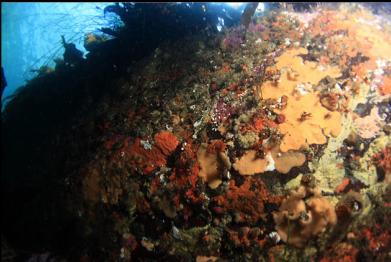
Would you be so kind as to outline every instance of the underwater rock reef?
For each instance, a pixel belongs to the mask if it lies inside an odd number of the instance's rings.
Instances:
[[[125,58],[132,56],[123,39],[132,29],[126,26],[114,34],[114,41],[90,35],[85,38],[91,52],[87,58],[72,65],[63,65],[34,79],[7,105],[3,115],[2,137],[3,147],[2,183],[3,215],[2,226],[7,245],[22,257],[34,253],[50,252],[51,256],[73,261],[377,261],[391,261],[391,68],[391,22],[358,5],[343,4],[332,10],[322,5],[307,13],[284,10],[274,10],[253,20],[246,29],[239,25],[218,34],[194,34],[164,41],[143,58],[131,63]],[[127,25],[126,7],[115,6],[107,10],[121,13],[121,18]]]

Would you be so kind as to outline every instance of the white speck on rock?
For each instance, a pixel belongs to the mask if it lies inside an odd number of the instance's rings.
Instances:
[[[268,234],[268,236],[276,243],[280,242],[281,239],[278,233],[274,231]]]
[[[150,144],[148,140],[142,140],[140,141],[141,145],[145,148],[143,149],[150,150],[152,149],[152,145]]]
[[[193,126],[196,128],[197,127],[201,125],[202,121],[202,119],[201,119],[197,121],[196,121]]]
[[[268,164],[265,170],[266,171],[271,171],[275,170],[275,162],[270,152],[268,152],[265,157],[268,162]]]
[[[173,237],[180,240],[181,238],[180,232],[178,228],[174,225],[173,225],[172,229],[173,235]]]

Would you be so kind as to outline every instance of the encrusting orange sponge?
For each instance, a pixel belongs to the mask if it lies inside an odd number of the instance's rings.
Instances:
[[[301,185],[296,191],[292,191],[288,197],[283,201],[278,212],[273,213],[274,220],[276,224],[276,230],[283,241],[292,245],[300,248],[304,247],[307,241],[311,238],[320,234],[325,231],[328,226],[336,225],[337,217],[334,206],[326,199],[322,197],[319,190],[315,188],[309,188]],[[309,196],[312,196],[307,200],[304,199]]]
[[[318,84],[320,80],[327,76],[336,77],[341,76],[338,67],[319,68],[318,64],[314,62],[304,62],[299,55],[308,53],[305,48],[290,49],[277,58],[276,68],[282,72],[277,85],[271,81],[264,82],[258,89],[259,94],[262,99],[274,99],[278,100],[285,95],[287,98],[287,106],[282,109],[275,109],[276,113],[285,115],[285,121],[278,126],[279,130],[284,136],[280,145],[280,149],[283,153],[289,150],[298,150],[302,148],[306,148],[311,144],[325,144],[329,135],[335,137],[341,132],[341,114],[337,111],[332,112],[325,108],[320,102],[319,96],[318,92],[313,90],[312,86]]]

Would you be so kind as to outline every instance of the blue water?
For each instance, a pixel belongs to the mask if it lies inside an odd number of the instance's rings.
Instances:
[[[61,43],[61,35],[64,35],[67,42],[73,42],[77,48],[87,54],[83,45],[85,34],[98,32],[101,27],[111,27],[115,24],[119,24],[120,20],[115,14],[106,12],[104,15],[103,8],[114,3],[1,3],[2,11],[1,17],[2,21],[2,46],[2,62],[7,84],[2,96],[3,109],[5,105],[18,88],[24,85],[27,81],[38,74],[32,71],[38,69],[42,66],[55,67],[53,59],[62,57],[64,49]],[[220,16],[221,12],[225,14],[225,20],[219,17],[216,27],[218,31],[230,26],[236,21],[244,9],[245,3],[205,3],[207,12]],[[257,14],[262,13],[265,6],[261,3],[258,8]],[[227,19],[235,16],[235,19]]]
[[[108,14],[103,15],[103,8],[111,3],[1,3],[2,11],[1,17],[2,21],[1,48],[2,64],[7,82],[7,86],[2,97],[3,104],[9,95],[11,95],[29,79],[30,79],[36,74],[30,71],[36,69],[43,65],[54,66],[53,58],[61,58],[64,50],[61,44],[61,35],[64,35],[67,41],[75,43],[78,49],[86,52],[83,46],[84,35],[91,32],[96,32],[98,28],[109,25],[112,21],[113,17],[110,18]]]

